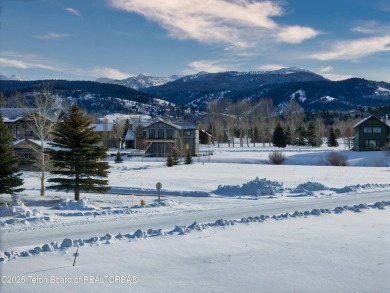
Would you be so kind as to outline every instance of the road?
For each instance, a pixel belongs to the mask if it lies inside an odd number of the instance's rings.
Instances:
[[[203,199],[185,198],[180,198],[180,201],[201,202],[205,209],[198,211],[182,211],[175,213],[170,212],[166,213],[153,214],[147,214],[132,218],[124,218],[114,221],[110,221],[95,223],[89,223],[66,225],[53,228],[40,228],[35,230],[6,233],[0,234],[0,250],[6,250],[15,249],[20,250],[25,247],[30,249],[36,246],[56,241],[61,243],[64,238],[79,239],[86,239],[96,236],[103,236],[108,233],[114,234],[121,233],[132,233],[138,229],[146,230],[150,228],[155,229],[171,229],[178,225],[180,226],[189,225],[196,221],[203,223],[213,222],[219,219],[238,219],[245,217],[264,215],[274,215],[287,212],[301,211],[311,210],[315,208],[334,208],[340,206],[364,203],[373,203],[379,201],[386,201],[390,200],[390,191],[365,193],[338,195],[320,198],[304,197],[283,201],[270,199],[250,200],[221,199],[221,204],[218,204],[218,199],[202,198]]]

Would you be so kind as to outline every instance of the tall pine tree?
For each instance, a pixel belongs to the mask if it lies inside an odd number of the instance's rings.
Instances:
[[[337,147],[339,145],[337,141],[337,137],[335,132],[333,128],[334,127],[331,127],[329,133],[328,137],[328,141],[327,143],[329,147]]]
[[[282,126],[278,123],[274,130],[272,141],[274,146],[282,148],[286,147],[287,143],[287,136]]]
[[[7,128],[4,122],[2,115],[0,113],[0,194],[12,194],[25,190],[19,186],[23,186],[23,179],[20,178],[21,174],[16,172],[18,172],[17,164],[18,160],[14,153],[12,145],[12,139],[8,132]]]
[[[51,178],[47,181],[56,184],[48,187],[55,190],[70,190],[74,191],[74,197],[77,202],[80,198],[80,191],[84,191],[103,192],[109,190],[108,180],[104,179],[108,176],[108,172],[109,166],[107,162],[101,160],[107,156],[107,149],[101,144],[101,138],[96,135],[90,125],[91,121],[87,115],[83,114],[77,105],[72,105],[69,114],[64,117],[64,119],[56,124],[52,133],[53,139],[49,153],[51,157],[53,166],[52,174],[60,177]]]

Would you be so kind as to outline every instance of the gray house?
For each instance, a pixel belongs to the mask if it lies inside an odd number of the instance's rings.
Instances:
[[[184,156],[189,152],[190,152],[192,156],[199,156],[199,131],[197,125],[192,123],[173,123],[159,119],[144,126],[143,135],[143,145],[146,154],[150,154],[154,156],[167,156],[172,154],[173,150],[176,150],[178,154]]]
[[[356,151],[361,151],[378,150],[382,147],[389,141],[388,138],[390,134],[390,128],[387,122],[388,122],[387,115],[385,121],[383,121],[375,116],[371,115],[357,123],[357,124],[353,126],[354,132],[354,145],[353,149]]]

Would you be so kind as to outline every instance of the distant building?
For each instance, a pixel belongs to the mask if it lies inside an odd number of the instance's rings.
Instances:
[[[388,122],[387,115],[386,116],[385,122],[373,115],[372,115],[357,123],[357,124],[353,126],[354,132],[354,145],[353,149],[356,151],[363,151],[378,150],[382,147],[389,141],[390,127]]]
[[[212,143],[212,135],[208,132],[202,129],[199,129],[199,136],[200,144],[205,144],[207,145]]]
[[[143,126],[143,136],[142,140],[145,153],[155,156],[167,156],[172,154],[173,150],[176,150],[178,154],[184,156],[189,152],[190,152],[192,156],[199,156],[199,131],[197,125],[192,123],[173,123],[159,119],[156,121],[151,122]]]
[[[102,140],[103,145],[107,148],[109,148],[113,147],[113,148],[117,147],[115,140],[114,129],[114,123],[110,123],[106,122],[108,123],[92,123],[91,126],[94,130],[94,131]]]
[[[36,139],[38,138],[34,130],[34,120],[32,115],[37,112],[37,108],[0,108],[0,112],[3,118],[4,122],[8,129],[9,134],[11,135],[14,140],[23,139]],[[51,111],[49,117],[44,117],[54,124],[56,123],[62,113],[61,109],[56,108]]]
[[[9,133],[13,140],[13,145],[15,153],[19,160],[18,165],[19,168],[25,170],[36,170],[39,168],[40,160],[38,159],[38,155],[42,147],[37,135],[33,115],[39,111],[35,108],[0,108],[0,112],[7,127]],[[48,117],[43,118],[49,120],[48,126],[56,123],[63,113],[60,108],[53,108],[49,113]],[[45,149],[48,145],[44,145]]]

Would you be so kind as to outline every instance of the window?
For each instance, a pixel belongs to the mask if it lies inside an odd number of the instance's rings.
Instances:
[[[164,137],[164,129],[158,129],[158,137],[159,139],[163,139]]]
[[[171,129],[167,129],[166,132],[166,138],[169,139],[173,139],[173,130]]]
[[[34,132],[31,130],[26,130],[25,133],[26,136],[33,136]]]
[[[381,127],[364,127],[363,130],[364,133],[381,133]]]
[[[150,139],[154,139],[155,137],[155,129],[150,129],[149,132],[149,137]]]
[[[190,136],[191,134],[191,132],[189,131],[185,131],[184,134],[186,136]]]
[[[372,127],[364,127],[363,130],[364,133],[372,133]]]

